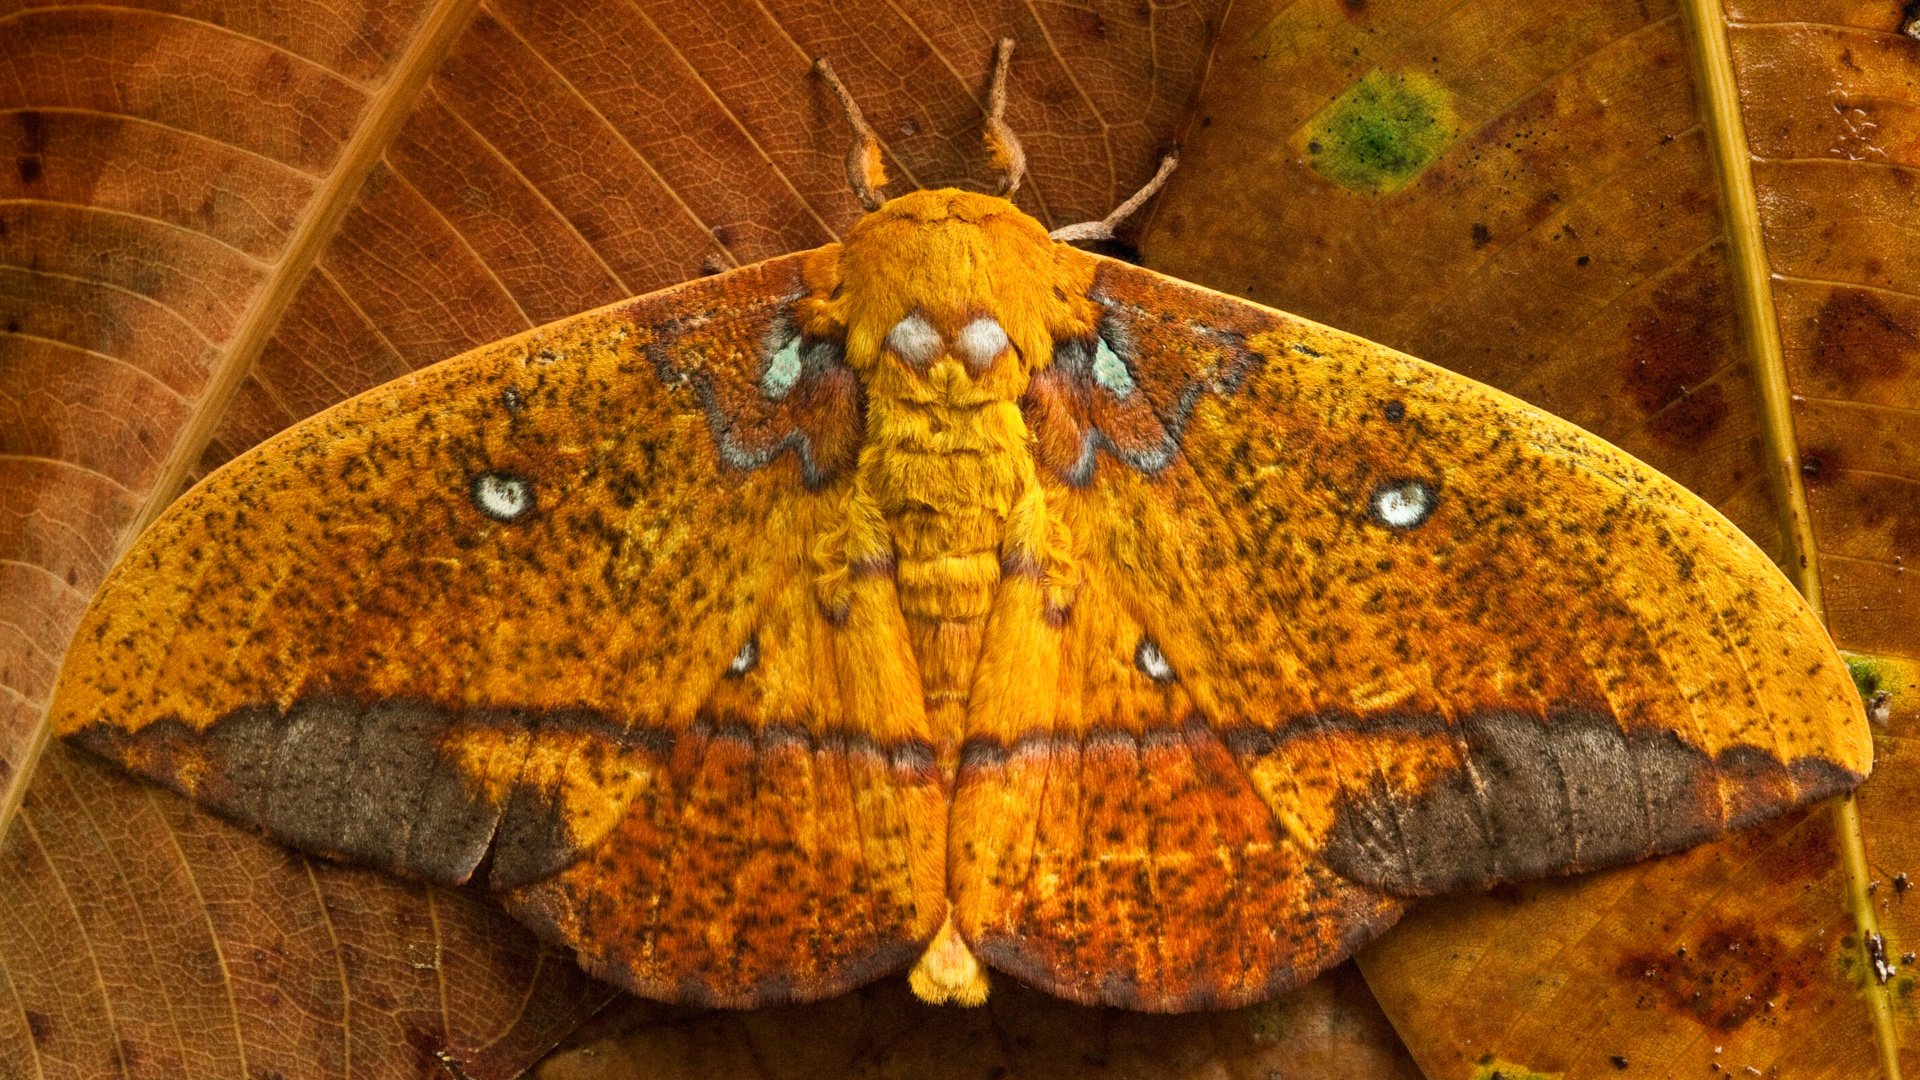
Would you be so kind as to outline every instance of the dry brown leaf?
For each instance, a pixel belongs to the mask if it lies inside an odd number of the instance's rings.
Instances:
[[[512,1076],[604,1001],[609,993],[472,897],[300,858],[61,747],[41,752],[42,716],[66,641],[90,593],[132,535],[196,476],[307,414],[405,372],[535,324],[700,274],[829,240],[858,214],[842,178],[845,123],[806,73],[813,54],[830,53],[881,135],[900,185],[976,184],[989,175],[979,137],[986,68],[997,36],[1018,39],[1010,120],[1024,136],[1032,172],[1021,201],[1050,224],[1098,218],[1147,177],[1198,84],[1218,1],[1176,7],[616,1],[224,4],[205,1],[144,7],[9,5],[0,18],[0,336],[0,911],[0,1076]],[[1357,1048],[1383,1069],[1410,1067],[1366,997],[1331,985],[1265,1011],[1189,1021],[1143,1020],[1009,995],[992,1014],[1003,1030],[1121,1064],[1213,1071]],[[847,1012],[906,1014],[896,988],[816,1011],[678,1021],[674,1029],[723,1055],[781,1025],[829,1057],[861,1038],[885,1039],[899,1060],[941,1060],[938,1047]],[[656,1029],[641,1029],[628,1059],[678,1052]]]
[[[56,746],[43,757],[28,803],[0,855],[0,969],[11,1007],[0,1010],[0,1077],[393,1076],[454,1060],[473,1078],[515,1075],[613,994],[580,975],[571,958],[542,948],[504,914],[460,896],[304,858],[210,817],[177,798]]]
[[[1418,1080],[1419,1072],[1390,1029],[1356,970],[1349,964],[1278,1000],[1227,1012],[1166,1016],[1079,1007],[1002,980],[983,1009],[927,1006],[913,997],[902,979],[891,979],[831,1002],[750,1012],[688,1014],[629,999],[540,1065],[536,1080],[605,1080],[642,1075],[664,1080],[739,1077],[755,1080],[877,1080],[937,1077],[1042,1077],[1066,1080],[1137,1077],[1171,1080],[1364,1077],[1373,1080]]]
[[[1237,6],[1224,29],[1186,163],[1141,244],[1149,265],[1349,329],[1505,388],[1605,436],[1693,487],[1769,549],[1824,612],[1839,645],[1853,651],[1869,704],[1887,715],[1876,774],[1859,796],[1653,865],[1431,903],[1360,958],[1372,986],[1428,1075],[1750,1075],[1864,1077],[1920,1069],[1920,1028],[1909,949],[1920,948],[1919,909],[1907,909],[1913,747],[1912,661],[1920,656],[1920,592],[1906,583],[1902,558],[1920,548],[1920,441],[1914,372],[1920,357],[1920,249],[1911,240],[1920,179],[1920,42],[1899,33],[1900,5],[1771,0],[1550,4],[1323,1]]]

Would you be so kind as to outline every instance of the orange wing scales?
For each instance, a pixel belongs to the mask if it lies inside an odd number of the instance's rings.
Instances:
[[[683,737],[662,767],[657,792],[633,804],[611,833],[582,860],[505,898],[516,915],[577,948],[588,969],[650,996],[706,1005],[739,1007],[835,994],[904,967],[924,948],[931,931],[916,916],[914,833],[939,820],[945,801],[925,747],[898,747],[890,755],[858,738],[814,744],[792,732],[762,732],[755,738],[740,730]]]
[[[1340,877],[1292,842],[1211,730],[1194,725],[1142,734],[1112,729],[1091,731],[1084,739],[1033,737],[1006,748],[977,743],[968,755],[956,797],[953,879],[962,930],[986,961],[1034,985],[1073,1000],[1163,1011],[1226,1007],[1269,997],[1310,978],[1395,921],[1404,902]]]
[[[1411,894],[1607,866],[1680,847],[1858,784],[1872,759],[1859,699],[1823,628],[1765,556],[1700,499],[1599,440],[1488,388],[1344,334],[1057,244],[1005,199],[941,190],[894,199],[834,244],[589,313],[446,362],[312,417],[218,471],[173,506],[115,570],[82,624],[52,708],[59,732],[300,847],[449,883],[483,880],[523,919],[604,976],[649,996],[730,1007],[820,997],[904,967],[929,1000],[981,1001],[980,960],[1072,999],[1170,1011],[1251,1002],[1310,978],[1392,923]]]

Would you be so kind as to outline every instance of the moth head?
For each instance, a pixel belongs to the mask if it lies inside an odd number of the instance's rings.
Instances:
[[[1057,345],[1090,342],[1101,315],[1089,295],[1094,263],[1067,245],[1075,242],[1114,238],[1113,229],[1157,191],[1174,168],[1169,154],[1152,181],[1105,218],[1049,231],[1011,201],[1025,173],[1025,152],[1005,120],[1006,78],[1014,42],[1003,38],[996,52],[984,139],[989,158],[1002,175],[994,195],[954,189],[921,190],[888,200],[880,193],[887,182],[877,136],[825,58],[816,59],[814,70],[841,105],[855,136],[846,161],[849,186],[867,213],[845,237],[830,290],[816,287],[813,319],[845,334],[846,358],[870,393],[934,403],[969,405],[1019,400],[1033,375],[1053,361]]]
[[[1040,223],[1002,197],[952,189],[917,191],[892,199],[859,221],[847,235],[840,252],[840,316],[845,325],[847,362],[872,385],[891,386],[912,397],[935,396],[954,402],[1017,398],[1034,370],[1048,361],[1061,325],[1071,316],[1067,290],[1056,288],[1061,271],[1054,242]]]

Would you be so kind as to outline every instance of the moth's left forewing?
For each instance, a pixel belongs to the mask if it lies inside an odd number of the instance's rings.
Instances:
[[[1392,919],[1382,898],[1618,864],[1676,848],[1856,785],[1870,768],[1871,744],[1853,683],[1818,620],[1767,557],[1703,500],[1607,443],[1482,384],[1340,332],[1112,261],[1100,259],[1091,292],[1115,328],[1105,369],[1071,363],[1035,387],[1027,415],[1087,584],[1061,629],[1061,703],[1028,757],[979,754],[977,771],[962,770],[956,830],[975,788],[1025,784],[1040,820],[1024,834],[1012,826],[973,863],[1015,883],[984,888],[955,870],[985,954],[1076,997],[1115,1001],[1245,1000],[1318,970]],[[1117,913],[1153,911],[1152,948],[1118,950],[1132,985],[1077,981],[1103,920],[1070,920],[1120,851],[1157,899],[1129,904],[1121,877],[1093,889]],[[1223,982],[1208,964],[1170,964],[1197,936],[1171,930],[1186,917],[1217,928],[1271,978]],[[1218,868],[1233,885],[1218,895],[1196,885],[1208,852],[1255,850],[1233,805],[1246,792],[1272,822],[1263,837],[1302,862],[1261,855]],[[1196,768],[1217,783],[1212,821],[1157,786]],[[1252,917],[1255,900],[1318,923],[1281,937]],[[1156,429],[1173,435],[1178,452],[1158,457],[1131,433]],[[1151,425],[1118,415],[1130,402],[1151,409]],[[1131,807],[1105,824],[1088,807]],[[1092,862],[1104,826],[1113,857]]]

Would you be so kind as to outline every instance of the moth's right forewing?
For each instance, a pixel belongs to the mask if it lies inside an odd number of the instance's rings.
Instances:
[[[863,711],[888,673],[847,659],[850,650],[912,663],[896,621],[868,617],[847,632],[831,627],[815,598],[814,543],[833,528],[862,435],[857,385],[809,310],[834,249],[785,257],[565,320],[426,369],[305,420],[223,467],[166,511],[109,578],[82,624],[55,699],[59,733],[300,848],[454,884],[480,874],[525,919],[580,951],[591,968],[645,994],[738,1005],[831,993],[906,962],[931,933],[943,889],[937,853],[946,812],[912,711],[876,732]],[[888,611],[890,581],[866,583],[859,602]]]

